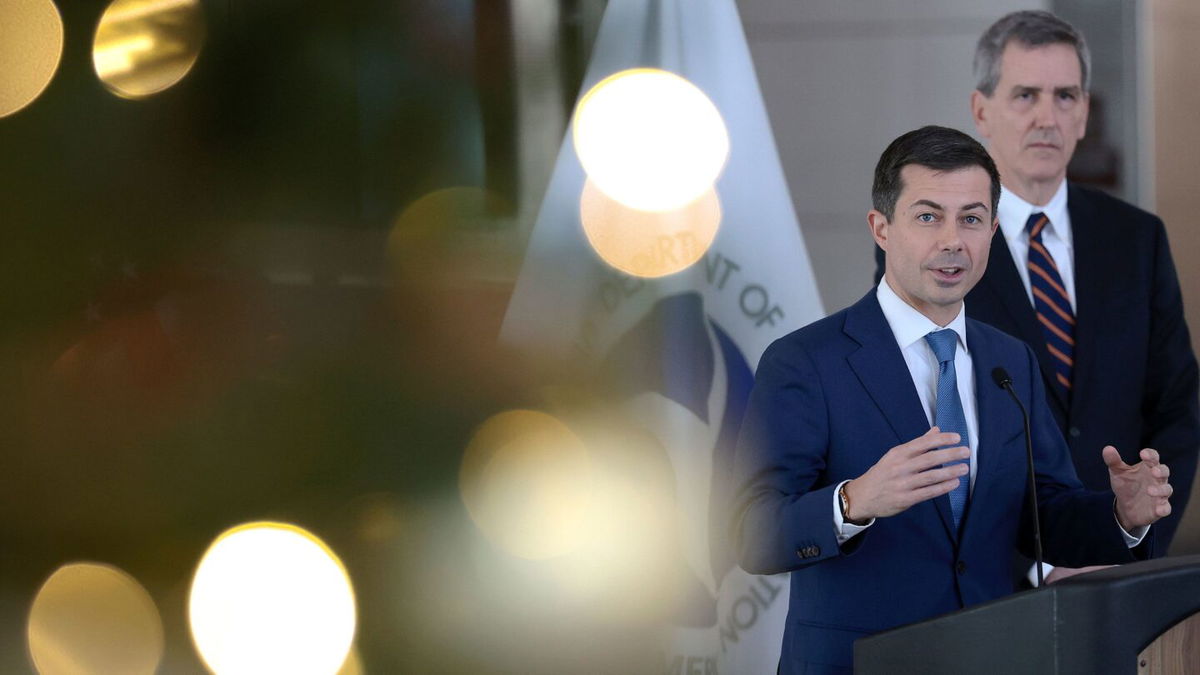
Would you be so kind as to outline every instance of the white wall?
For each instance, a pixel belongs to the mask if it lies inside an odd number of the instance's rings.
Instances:
[[[899,134],[926,124],[951,126],[974,134],[967,102],[974,85],[970,67],[979,34],[996,19],[1012,10],[1045,7],[1048,3],[1016,2],[1012,0],[972,0],[839,2],[832,0],[737,0],[792,195],[826,309],[832,312],[853,302],[869,289],[874,268],[873,245],[866,226],[873,166],[886,145]]]

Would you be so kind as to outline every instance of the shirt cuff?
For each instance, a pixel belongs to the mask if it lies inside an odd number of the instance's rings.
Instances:
[[[1026,577],[1030,585],[1035,588],[1038,587],[1037,576],[1037,564],[1036,562],[1030,566]],[[1043,562],[1041,563],[1043,580],[1047,579],[1056,566]]]
[[[835,531],[838,545],[841,545],[853,537],[866,529],[875,522],[874,518],[870,519],[865,525],[856,525],[843,520],[839,494],[843,485],[849,481],[849,479],[838,484],[833,492],[833,512]]]
[[[1116,512],[1116,501],[1114,500],[1113,514],[1118,526],[1121,531],[1128,548],[1134,548],[1140,544],[1148,533],[1150,526],[1147,525],[1135,528],[1133,532],[1126,531],[1120,522]],[[837,513],[835,516],[841,514]]]

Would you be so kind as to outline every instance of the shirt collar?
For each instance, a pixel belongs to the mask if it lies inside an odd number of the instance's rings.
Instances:
[[[1036,212],[1044,213],[1050,221],[1046,229],[1069,244],[1071,240],[1071,226],[1067,208],[1067,181],[1063,180],[1054,194],[1045,205],[1037,206],[1026,201],[1002,185],[1001,195],[997,209],[1001,229],[1006,241],[1026,241],[1025,226],[1030,215]]]
[[[900,298],[890,286],[885,278],[880,281],[877,290],[877,300],[902,352],[929,333],[944,329]],[[955,318],[945,328],[954,330],[958,338],[959,348],[963,349],[965,353],[969,353],[966,340],[965,317],[965,301]]]

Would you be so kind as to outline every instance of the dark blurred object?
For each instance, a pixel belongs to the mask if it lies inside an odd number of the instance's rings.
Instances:
[[[1086,134],[1076,147],[1075,152],[1068,166],[1068,180],[1098,188],[1114,194],[1118,191],[1123,183],[1120,175],[1122,164],[1119,152],[1108,136],[1107,122],[1105,116],[1105,100],[1101,94],[1093,92],[1090,97],[1090,109]]]

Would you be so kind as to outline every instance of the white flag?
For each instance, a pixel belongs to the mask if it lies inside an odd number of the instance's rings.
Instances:
[[[769,342],[824,315],[787,187],[734,0],[609,0],[583,86],[584,92],[614,72],[637,67],[658,67],[688,79],[708,95],[723,116],[730,136],[730,158],[716,186],[724,215],[717,236],[706,257],[682,272],[655,280],[629,277],[606,266],[590,248],[580,223],[580,198],[586,178],[568,135],[561,148],[502,329],[501,340],[510,347],[560,361],[587,360],[623,376],[625,409],[662,442],[674,469],[685,559],[693,576],[691,596],[671,632],[663,673],[766,675],[776,672],[788,599],[788,577],[755,577],[737,568],[728,541],[728,509],[733,449],[757,362]]]

